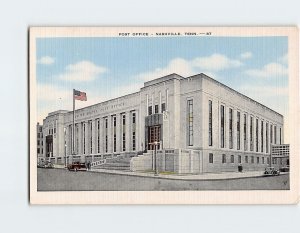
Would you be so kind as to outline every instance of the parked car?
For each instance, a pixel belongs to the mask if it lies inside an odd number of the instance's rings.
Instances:
[[[280,170],[280,172],[289,172],[290,169],[289,166],[284,166],[286,167],[281,167]]]
[[[73,163],[68,165],[67,167],[69,171],[76,171],[74,172],[81,171],[87,171],[87,165],[85,163],[75,162]]]
[[[54,168],[54,166],[51,162],[47,161],[42,161],[44,162],[39,162],[37,166],[39,168]]]
[[[280,175],[280,171],[276,169],[273,167],[269,167],[265,168],[264,174],[267,175]]]

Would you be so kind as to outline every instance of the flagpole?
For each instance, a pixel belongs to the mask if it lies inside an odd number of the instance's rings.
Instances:
[[[75,89],[73,89],[73,123],[72,138],[72,155],[76,154],[75,153],[74,147],[75,143],[74,144],[75,136]]]

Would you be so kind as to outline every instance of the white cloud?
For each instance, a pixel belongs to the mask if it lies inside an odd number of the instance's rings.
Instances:
[[[280,76],[284,76],[288,74],[288,69],[284,66],[282,64],[276,63],[270,63],[260,68],[262,69],[250,69],[245,71],[246,74],[250,76],[261,77],[265,77],[265,78],[269,77]]]
[[[190,63],[190,62],[184,59],[180,58],[176,58],[172,60],[171,60],[167,66],[162,68],[156,68],[155,70],[148,72],[141,73],[136,76],[137,81],[138,80],[147,81],[157,78],[162,77],[168,75],[172,73],[176,73],[183,76],[188,76],[193,74],[193,68]]]
[[[204,70],[213,71],[217,71],[232,68],[240,67],[242,64],[239,60],[231,59],[224,55],[220,54],[213,54],[213,55],[205,57],[202,57],[196,58],[191,62],[192,64],[192,66],[200,68]]]
[[[89,61],[82,61],[77,63],[68,65],[65,69],[65,73],[58,75],[58,78],[63,80],[75,82],[82,82],[91,81],[95,80],[98,76],[106,72],[108,70],[104,67],[98,66],[93,63]]]
[[[205,57],[199,57],[192,60],[186,60],[182,58],[176,58],[171,60],[166,66],[161,68],[157,68],[152,71],[141,73],[136,76],[136,80],[148,81],[157,78],[162,77],[168,75],[172,73],[176,73],[184,77],[185,77],[201,72],[210,73],[226,69],[239,67],[243,64],[240,61],[228,58],[227,56],[219,54],[215,54]]]
[[[250,52],[246,52],[244,53],[243,53],[239,56],[243,59],[248,59],[252,57],[252,53]]]
[[[48,56],[43,56],[45,57],[42,57],[39,59],[37,61],[38,64],[46,65],[50,65],[54,63],[55,61],[56,60],[52,57]]]

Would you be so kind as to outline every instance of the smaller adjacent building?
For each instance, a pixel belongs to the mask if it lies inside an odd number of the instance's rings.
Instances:
[[[37,160],[39,163],[42,159],[43,161],[43,151],[44,153],[43,148],[43,126],[38,123],[37,124],[36,128],[37,136]]]
[[[271,150],[272,166],[277,168],[278,169],[289,166],[289,155],[290,151],[289,144],[283,144],[279,145],[271,145]]]

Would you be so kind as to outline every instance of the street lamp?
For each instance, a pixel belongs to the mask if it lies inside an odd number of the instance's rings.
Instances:
[[[149,143],[149,145],[154,145],[154,168],[155,172],[154,175],[157,176],[159,175],[157,161],[157,145],[161,144],[159,143],[161,142],[154,141],[153,143]]]

